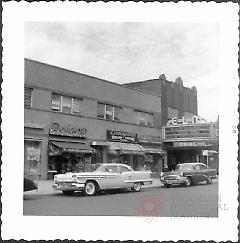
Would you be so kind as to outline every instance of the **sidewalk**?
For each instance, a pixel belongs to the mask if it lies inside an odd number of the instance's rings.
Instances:
[[[24,195],[43,195],[61,193],[61,191],[55,191],[52,187],[52,186],[54,182],[53,180],[42,180],[38,181],[38,190],[36,190],[24,192]],[[153,179],[153,183],[150,185],[145,185],[141,188],[150,188],[159,187],[161,186],[160,179],[158,178],[151,178]]]

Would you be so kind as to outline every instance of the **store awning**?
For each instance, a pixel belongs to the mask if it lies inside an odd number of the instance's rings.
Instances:
[[[96,151],[95,149],[90,147],[87,143],[83,143],[65,142],[53,141],[55,142],[50,142],[54,145],[59,148],[64,152],[75,153],[96,153]]]
[[[166,151],[165,151],[160,148],[158,148],[151,146],[142,145],[142,147],[145,151],[146,153],[153,154],[166,154]]]
[[[144,155],[145,153],[145,152],[141,145],[129,143],[112,142],[108,142],[109,153],[117,154],[115,153],[124,154],[129,154]]]

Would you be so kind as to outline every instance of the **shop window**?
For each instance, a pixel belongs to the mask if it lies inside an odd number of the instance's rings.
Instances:
[[[39,171],[38,171],[40,167],[39,168],[41,149],[41,142],[37,141],[24,140],[24,175],[27,176],[35,176],[41,172]]]
[[[25,87],[24,90],[24,107],[26,108],[30,108],[32,105],[32,90],[34,89]]]
[[[145,162],[152,163],[153,161],[153,155],[151,154],[147,154],[145,157]]]
[[[97,106],[97,117],[100,118],[108,120],[111,120],[120,121],[121,109],[121,107],[119,107],[107,104],[98,103]]]

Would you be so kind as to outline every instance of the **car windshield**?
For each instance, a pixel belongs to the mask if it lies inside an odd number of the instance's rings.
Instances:
[[[185,170],[183,171],[189,170],[193,170],[193,166],[190,164],[185,164],[183,165],[179,164],[176,166],[176,170]]]

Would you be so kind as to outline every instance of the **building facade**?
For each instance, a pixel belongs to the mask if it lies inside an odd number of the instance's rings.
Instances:
[[[142,90],[144,90],[153,94],[161,96],[161,124],[165,126],[169,119],[176,117],[180,118],[183,117],[190,118],[195,115],[198,115],[197,96],[197,92],[196,87],[188,88],[183,86],[183,80],[179,77],[173,82],[167,80],[164,74],[161,74],[159,79],[155,79],[137,82],[133,82],[125,84],[124,85]]]
[[[54,174],[69,171],[82,171],[89,164],[101,162],[120,162],[130,164],[136,171],[147,167],[153,171],[160,172],[166,162],[166,152],[163,151],[161,123],[161,96],[104,80],[32,60],[25,59],[24,120],[24,173],[29,176],[39,174],[40,179],[52,179]]]
[[[180,119],[176,118],[171,119],[162,129],[163,131],[163,138],[164,148],[167,152],[168,156],[167,163],[166,167],[170,170],[174,170],[176,165],[180,163],[197,162],[205,163],[208,167],[214,168],[218,170],[218,161],[219,163],[218,155],[219,151],[218,130],[218,125],[215,123],[208,123],[203,119],[198,116],[194,116],[190,119],[184,118]]]

